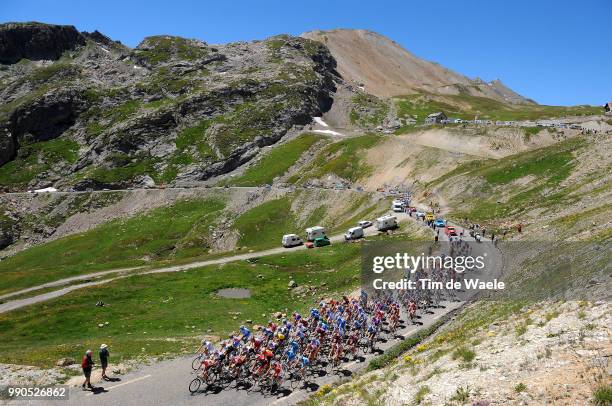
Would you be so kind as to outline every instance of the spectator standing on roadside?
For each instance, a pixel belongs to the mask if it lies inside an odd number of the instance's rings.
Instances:
[[[82,362],[82,367],[83,373],[85,377],[85,382],[81,385],[84,390],[86,386],[90,389],[94,389],[90,382],[91,373],[94,363],[92,359],[92,350],[88,349],[83,357]]]
[[[106,344],[102,344],[100,347],[99,354],[100,361],[102,369],[102,378],[106,380],[110,379],[106,376],[106,370],[108,366],[108,362],[109,356],[108,346]]]

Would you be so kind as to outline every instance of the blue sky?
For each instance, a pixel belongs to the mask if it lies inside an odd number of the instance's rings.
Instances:
[[[601,104],[612,99],[612,0],[571,0],[456,1],[371,1],[317,0],[255,1],[230,0],[220,1],[153,0],[145,1],[118,0],[90,1],[0,0],[0,21],[36,21],[74,25],[81,30],[92,31],[96,29],[131,46],[137,45],[145,35],[170,34],[199,39],[212,43],[257,39],[280,33],[298,34],[312,29],[361,28],[373,30],[389,37],[420,57],[437,62],[462,74],[487,80],[499,78],[514,90],[543,104],[563,105],[584,104]]]

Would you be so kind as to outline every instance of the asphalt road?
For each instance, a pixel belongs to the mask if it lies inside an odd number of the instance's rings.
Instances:
[[[201,392],[191,395],[188,389],[188,384],[195,376],[191,370],[191,358],[182,358],[161,362],[121,377],[122,381],[110,384],[100,384],[104,389],[96,393],[74,388],[70,388],[70,398],[67,404],[80,406],[95,405],[203,405],[211,406],[234,405],[290,405],[305,399],[323,385],[335,382],[342,378],[348,378],[364,368],[375,355],[368,354],[356,360],[344,363],[338,372],[329,374],[309,376],[306,387],[292,391],[288,385],[278,394],[263,394],[259,392],[250,392],[243,388],[229,388],[222,390],[205,391],[203,384]],[[424,314],[420,320],[423,325],[408,325],[397,332],[397,338],[377,344],[380,354],[420,329],[429,327],[446,314],[461,307],[464,302],[443,302],[444,307],[430,314]]]

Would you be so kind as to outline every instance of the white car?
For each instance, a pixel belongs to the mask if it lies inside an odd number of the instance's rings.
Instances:
[[[372,226],[372,222],[370,221],[363,220],[358,222],[358,226],[364,229]]]
[[[423,218],[425,217],[425,213],[421,211],[416,210],[418,211],[415,212],[416,218]]]

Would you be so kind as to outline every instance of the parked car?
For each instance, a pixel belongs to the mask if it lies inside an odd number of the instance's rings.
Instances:
[[[355,240],[361,238],[365,237],[364,236],[363,228],[361,227],[352,227],[345,233],[344,237],[346,241]]]
[[[408,212],[415,213],[413,212],[417,212],[417,211],[416,207],[411,206],[409,207],[408,208]]]
[[[370,221],[363,220],[358,222],[358,226],[364,229],[372,226],[373,225],[371,221]]]
[[[445,228],[445,234],[450,237],[451,236],[457,236],[457,234],[454,226],[448,226],[448,224]]]
[[[282,237],[282,243],[283,247],[288,248],[296,246],[302,245],[303,243],[301,239],[298,235],[294,234],[287,234]]]
[[[435,217],[434,217],[433,213],[429,212],[427,214],[426,212],[425,219],[428,221],[434,221]]]
[[[446,224],[445,220],[441,219],[436,219],[434,222],[434,226],[437,227],[445,227],[446,225]]]
[[[321,247],[329,245],[331,245],[331,241],[325,236],[321,237],[318,237],[314,239],[313,244],[314,247]]]
[[[425,213],[421,211],[418,211],[418,209],[415,213],[416,217],[419,218],[425,218]]]

